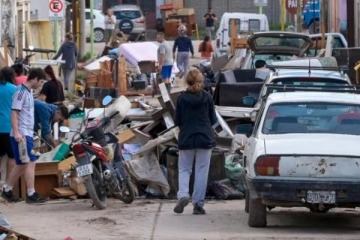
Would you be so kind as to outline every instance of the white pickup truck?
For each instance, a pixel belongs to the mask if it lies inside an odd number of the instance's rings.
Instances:
[[[244,149],[244,155],[246,195],[246,211],[249,212],[248,223],[249,227],[265,227],[267,223],[266,216],[267,208],[278,207],[307,207],[313,212],[325,212],[334,207],[351,208],[360,207],[360,149],[357,145],[360,141],[360,95],[350,91],[346,92],[339,90],[339,92],[284,92],[272,93],[260,107],[257,119]]]

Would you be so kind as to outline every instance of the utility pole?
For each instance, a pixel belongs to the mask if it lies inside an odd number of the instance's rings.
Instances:
[[[285,8],[285,0],[280,0],[281,11],[280,18],[281,27],[281,31],[285,31],[285,22],[286,16],[285,11],[286,13]]]
[[[297,0],[297,22],[296,20],[297,26],[297,32],[302,32],[302,8],[303,0]]]
[[[90,30],[91,28],[90,33],[90,52],[91,58],[94,54],[94,31],[91,30],[94,29],[94,21],[93,16],[94,16],[93,12],[94,6],[94,0],[90,0]]]
[[[79,30],[80,37],[79,46],[79,56],[82,57],[85,55],[86,40],[85,29],[86,28],[85,23],[85,2],[84,0],[80,0],[79,3],[79,11],[80,9],[79,16],[80,27]]]
[[[1,45],[8,43],[9,44],[15,44],[15,23],[14,14],[16,6],[16,2],[12,0],[1,0],[1,13],[2,11],[0,24],[1,38]],[[10,54],[13,59],[14,59],[14,54],[15,54],[13,49],[10,49]]]
[[[321,41],[321,46],[325,46],[325,30],[326,26],[325,28],[326,12],[326,3],[325,1],[327,0],[321,0],[320,19],[321,17],[321,32],[322,36]]]

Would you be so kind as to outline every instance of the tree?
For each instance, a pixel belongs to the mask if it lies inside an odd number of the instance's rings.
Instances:
[[[16,3],[18,1],[8,0],[1,0],[1,26],[0,24],[1,32],[1,45],[5,42],[3,41],[8,41],[8,43],[15,44],[15,23],[14,14]],[[11,50],[11,55],[13,55],[13,49],[9,49]]]

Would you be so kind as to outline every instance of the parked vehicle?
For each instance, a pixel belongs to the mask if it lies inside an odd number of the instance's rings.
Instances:
[[[266,15],[262,14],[246,13],[224,13],[221,18],[219,26],[216,33],[216,45],[215,56],[220,56],[227,53],[230,44],[231,36],[231,21],[234,19],[236,23],[237,29],[236,29],[239,35],[246,34],[244,35],[249,35],[250,33],[257,32],[269,31],[269,24]]]
[[[117,5],[112,7],[113,12],[116,17],[118,24],[118,26],[119,30],[126,34],[130,34],[130,37],[138,37],[139,35],[143,38],[145,37],[146,25],[146,20],[144,15],[140,8],[136,5],[126,4],[120,4],[122,5]]]
[[[303,15],[303,24],[309,29],[309,33],[312,34],[321,32],[320,31],[320,1],[318,0],[308,0],[305,5],[302,13]]]
[[[321,42],[322,34],[311,34],[309,35],[313,42],[312,46],[308,52],[308,56],[315,56],[319,54],[322,48],[326,48],[326,44],[328,43],[328,38],[331,42],[331,55],[333,49],[342,48],[348,48],[348,43],[344,36],[340,33],[333,32],[331,33],[325,33],[325,37],[324,42],[325,42],[325,46],[321,46]]]
[[[105,31],[104,33],[105,25],[105,18],[103,13],[99,10],[94,9],[93,12],[93,20],[94,28],[93,26],[94,41],[97,42],[103,42],[105,38]],[[85,21],[86,27],[85,31],[87,39],[88,38],[90,38],[91,29],[90,24],[91,15],[90,14],[90,9],[85,9]]]
[[[99,10],[95,9],[93,9],[93,23],[94,25],[93,30],[94,38],[94,42],[103,42],[105,38],[105,17],[103,13]],[[85,29],[86,39],[90,39],[91,28],[90,26],[91,16],[90,12],[92,11],[89,9],[85,9]],[[72,21],[70,21],[71,28],[72,30]],[[71,9],[70,14],[72,14],[72,10]],[[73,19],[72,16],[71,19]]]
[[[117,111],[108,117],[104,116],[101,121],[96,119],[87,123],[85,127],[85,130],[74,135],[72,139],[71,147],[76,159],[76,168],[75,168],[77,176],[84,178],[84,182],[88,193],[94,204],[99,209],[105,209],[107,205],[107,198],[110,195],[126,203],[131,203],[134,199],[134,191],[130,183],[130,179],[123,165],[120,146],[118,142],[118,138],[110,132],[104,133],[104,129],[111,123],[111,119],[119,113]],[[111,100],[110,96],[104,98],[103,105],[108,105]],[[67,132],[70,130],[66,127],[62,127],[59,129],[63,132]]]
[[[360,151],[356,144],[360,139],[360,96],[358,90],[348,89],[329,89],[325,93],[323,88],[309,92],[285,92],[295,90],[291,87],[274,86],[283,91],[270,94],[265,102],[261,105],[255,125],[250,129],[243,126],[242,133],[248,134],[249,138],[244,150],[244,156],[246,191],[246,202],[245,211],[249,212],[248,223],[249,227],[264,227],[268,224],[266,218],[267,208],[279,207],[305,207],[314,212],[326,212],[333,207],[354,208],[360,206],[360,180],[359,171]]]
[[[242,69],[255,69],[255,62],[258,60],[264,60],[266,63],[266,65],[272,65],[272,61],[287,61],[296,58],[305,56],[307,52],[312,45],[312,41],[309,35],[300,33],[285,32],[275,31],[270,32],[263,32],[255,33],[250,36],[247,41],[251,51],[249,51],[245,57],[242,65],[241,66]]]

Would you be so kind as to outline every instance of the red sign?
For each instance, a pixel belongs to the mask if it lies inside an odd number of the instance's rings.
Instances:
[[[284,1],[286,2],[286,7],[287,11],[291,14],[294,14],[294,16],[297,12],[297,6],[298,0],[288,0]],[[301,5],[301,9],[303,9],[305,4],[306,4],[307,0],[300,0]]]
[[[55,13],[60,13],[63,9],[64,5],[62,1],[63,0],[51,0],[49,3],[49,10],[54,13],[57,14]]]

